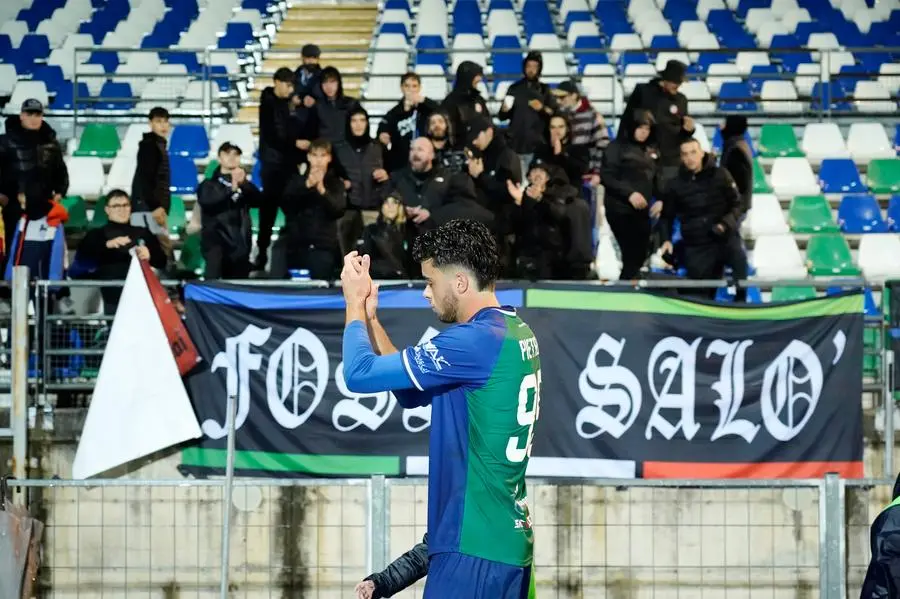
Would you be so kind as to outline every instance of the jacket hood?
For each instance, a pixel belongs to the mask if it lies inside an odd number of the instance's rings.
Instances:
[[[5,124],[5,131],[9,134],[20,136],[24,136],[36,134],[40,143],[49,143],[55,141],[57,137],[55,130],[44,120],[41,126],[36,132],[27,130],[22,126],[19,114],[7,117]]]
[[[543,63],[542,53],[539,51],[529,51],[525,57],[522,62],[522,71],[524,76],[525,70],[525,66],[527,62],[533,61],[538,63],[538,78],[542,75]]]
[[[735,115],[730,115],[726,117],[725,124],[721,131],[723,139],[734,137],[743,137],[748,128],[748,125],[746,117]]]
[[[323,97],[327,97],[321,87],[323,82],[328,79],[336,78],[338,82],[338,90],[335,99],[339,99],[344,97],[344,92],[341,72],[336,68],[331,66],[327,66],[321,70],[318,83]]]
[[[478,92],[473,84],[474,80],[476,76],[483,76],[483,68],[475,62],[469,61],[464,61],[459,64],[456,73],[456,77],[454,85],[454,91],[465,92]]]
[[[345,126],[345,138],[352,147],[357,148],[366,145],[371,142],[371,137],[369,125],[369,113],[361,106],[358,105],[347,112]],[[365,115],[367,125],[363,135],[357,136],[352,134],[351,125],[352,116],[359,114]]]
[[[626,132],[627,137],[630,142],[643,146],[649,144],[653,133],[652,129],[655,124],[655,119],[652,113],[648,110],[639,109],[634,111],[633,124],[634,122],[633,128],[629,131]],[[651,133],[644,142],[638,142],[635,138],[635,133],[637,129],[645,125],[651,127]]]

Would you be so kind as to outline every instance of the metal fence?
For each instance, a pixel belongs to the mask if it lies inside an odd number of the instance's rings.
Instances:
[[[230,500],[223,480],[158,481],[128,480],[59,481],[51,480],[15,481],[35,516],[46,522],[39,597],[214,597],[224,585],[229,597],[300,597],[322,599],[351,597],[357,581],[415,545],[426,530],[426,488],[422,480],[388,480],[377,476],[367,480],[235,480]],[[565,484],[530,481],[529,492],[535,518],[535,559],[538,598],[548,599],[695,597],[806,598],[839,599],[857,593],[868,557],[868,524],[889,489],[847,489],[847,483],[831,475],[821,480],[777,481],[728,481],[602,480]],[[396,597],[409,599],[422,597],[422,581]],[[227,534],[223,534],[223,512],[231,512]],[[222,569],[223,538],[231,551]]]

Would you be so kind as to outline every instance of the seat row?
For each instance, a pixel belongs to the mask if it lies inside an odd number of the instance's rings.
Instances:
[[[846,239],[839,233],[819,233],[810,236],[804,258],[793,235],[788,234],[764,236],[757,239],[749,256],[758,277],[765,279],[798,279],[808,277],[845,277],[864,276],[869,280],[877,281],[900,276],[900,261],[896,260],[900,252],[900,235],[889,233],[867,235],[860,238],[858,254],[855,261]]]
[[[800,235],[841,232],[852,235],[894,232],[900,232],[900,195],[893,195],[888,203],[886,214],[882,214],[878,200],[870,194],[856,194],[843,196],[837,208],[836,217],[829,202],[824,195],[798,196],[791,199],[786,215],[777,196],[770,194],[754,194],[751,207],[744,222],[743,231],[745,237],[756,239],[768,235],[778,235],[790,232]]]

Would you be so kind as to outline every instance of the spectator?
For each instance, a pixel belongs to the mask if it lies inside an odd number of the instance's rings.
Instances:
[[[299,132],[297,124],[291,117],[292,109],[290,99],[294,91],[295,76],[287,67],[281,67],[274,74],[273,85],[265,88],[261,95],[259,114],[259,160],[261,164],[261,181],[265,193],[259,208],[259,230],[257,240],[258,253],[253,267],[258,270],[264,270],[267,263],[272,231],[286,183],[296,171],[297,164],[301,161],[301,151],[308,148],[309,141],[299,139]]]
[[[537,51],[530,51],[523,61],[523,77],[510,86],[498,115],[500,121],[510,121],[507,133],[511,149],[519,156],[521,173],[526,172],[534,157],[535,150],[546,141],[547,124],[557,105],[549,86],[539,80],[543,66],[541,53]]]
[[[109,221],[101,227],[91,229],[80,242],[69,273],[74,278],[87,278],[106,281],[125,281],[131,262],[131,252],[133,248],[138,258],[148,262],[154,268],[161,269],[166,266],[167,258],[157,238],[149,229],[131,224],[132,203],[124,190],[114,189],[107,194],[107,201],[104,209]],[[111,316],[115,314],[122,291],[122,287],[101,287],[101,294],[104,304],[104,314]]]
[[[471,120],[468,130],[467,142],[471,149],[468,161],[468,172],[474,182],[479,201],[497,214],[503,207],[511,204],[511,197],[507,191],[507,179],[517,183],[522,181],[521,167],[518,156],[506,145],[504,136],[496,134],[496,129],[488,117],[476,117]]]
[[[346,209],[346,193],[342,182],[332,166],[332,146],[329,141],[321,139],[312,142],[308,154],[308,163],[303,165],[287,184],[282,203],[282,209],[285,216],[285,225],[279,238],[283,263],[275,272],[276,276],[286,276],[290,269],[308,269],[312,279],[334,279],[339,261],[339,245],[337,224]]]
[[[575,81],[563,81],[555,90],[558,100],[560,111],[568,117],[570,128],[570,143],[573,147],[586,149],[589,156],[589,173],[591,177],[591,184],[595,187],[600,184],[600,175],[603,153],[610,142],[607,127],[602,115],[595,111],[587,98],[582,96]]]
[[[657,192],[658,152],[649,142],[654,119],[650,111],[640,110],[630,121],[634,127],[629,135],[618,138],[609,145],[604,154],[601,176],[605,190],[604,204],[607,220],[620,248],[622,261],[621,280],[631,280],[637,278],[649,252],[651,228],[650,219],[650,202]],[[658,215],[662,206],[658,201],[654,205],[654,216]]]
[[[239,147],[227,142],[218,149],[217,155],[219,164],[211,177],[200,184],[197,193],[197,201],[201,213],[201,246],[206,266],[205,279],[246,279],[250,274],[251,228],[249,210],[250,206],[258,206],[263,198],[262,194],[256,186],[247,179],[245,171],[240,166],[242,152]]]
[[[745,138],[748,125],[746,116],[732,115],[727,117],[722,128],[723,146],[720,165],[728,170],[737,185],[741,200],[741,213],[745,215],[751,206],[753,187],[753,168],[752,151]]]
[[[315,103],[315,137],[326,140],[334,144],[344,141],[346,126],[347,113],[360,105],[355,98],[344,95],[342,77],[339,71],[334,67],[328,66],[321,71],[320,82],[322,98]]]
[[[432,142],[435,156],[435,163],[444,167],[452,173],[458,173],[465,172],[467,158],[464,151],[456,149],[455,138],[450,118],[444,110],[440,109],[432,114],[428,123],[427,138]]]
[[[410,250],[413,240],[414,227],[407,226],[405,209],[400,194],[395,192],[388,195],[383,201],[377,220],[365,228],[361,250],[361,254],[368,254],[371,258],[370,272],[374,279],[400,279],[418,277],[421,273],[416,271],[417,264],[412,260]]]
[[[473,184],[470,178],[462,173],[454,174],[434,163],[434,150],[430,142],[424,138],[418,138],[412,142],[408,167],[392,173],[391,178],[392,190],[399,194],[406,208],[406,214],[411,219],[417,235],[425,230],[438,226],[455,218],[468,218],[488,224],[494,222],[492,213],[476,202]]]
[[[349,111],[346,126],[346,141],[335,146],[336,167],[350,183],[347,209],[339,224],[342,256],[351,251],[362,233],[363,225],[373,221],[376,217],[389,176],[383,167],[383,146],[371,138],[368,113],[359,105]]]
[[[663,233],[663,253],[672,254],[671,235],[674,219],[680,219],[683,242],[683,260],[689,279],[708,280],[723,278],[725,266],[730,266],[736,280],[745,280],[748,272],[747,261],[739,235],[738,226],[741,215],[738,187],[727,170],[717,166],[712,154],[704,154],[697,139],[688,139],[681,144],[683,166],[676,178],[672,179],[663,194],[661,225]],[[738,286],[737,301],[745,301],[746,290]],[[702,294],[712,299],[716,289],[702,290]]]
[[[22,103],[19,116],[8,116],[5,126],[5,133],[0,136],[0,204],[2,208],[5,237],[4,246],[6,255],[10,255],[11,243],[20,218],[24,215],[29,221],[39,220],[48,216],[54,206],[68,191],[69,181],[67,169],[55,130],[43,119],[43,104],[35,99],[27,99]]]
[[[464,61],[459,64],[456,73],[456,78],[453,90],[449,93],[442,103],[442,107],[450,117],[451,130],[457,133],[456,148],[460,150],[464,149],[465,135],[470,123],[477,117],[490,118],[488,108],[477,87],[483,78],[483,70],[481,66],[471,61]]]
[[[294,110],[293,116],[296,121],[298,130],[303,133],[307,132],[314,123],[315,119],[315,112],[314,107],[317,101],[322,99],[322,92],[320,82],[321,68],[319,64],[320,54],[320,48],[313,44],[305,44],[301,51],[302,64],[295,70],[294,91],[292,102]],[[311,135],[304,135],[305,139],[310,139]]]
[[[678,174],[681,163],[681,142],[693,135],[695,128],[693,120],[688,114],[688,100],[678,90],[686,79],[686,65],[676,60],[670,60],[658,77],[652,79],[647,83],[638,84],[629,98],[619,125],[617,137],[627,137],[634,128],[634,124],[631,119],[638,109],[649,110],[653,115],[655,123],[652,133],[652,140],[660,155],[661,176],[664,183]]]
[[[508,190],[517,209],[514,213],[514,227],[516,242],[516,276],[532,280],[543,279],[558,279],[583,280],[588,276],[592,257],[590,207],[578,188],[570,184],[563,170],[553,165],[536,163],[529,170],[527,188],[508,180]]]
[[[378,128],[378,140],[386,147],[385,168],[389,173],[404,167],[407,165],[411,141],[423,134],[427,129],[429,117],[438,108],[438,104],[433,100],[423,96],[420,76],[413,72],[408,72],[401,77],[401,89],[403,97],[382,119]]]
[[[167,218],[171,203],[170,186],[170,168],[167,150],[167,138],[170,130],[169,113],[164,107],[154,107],[149,114],[150,132],[145,133],[138,146],[137,165],[132,184],[132,208],[131,221],[133,225],[145,227],[158,238],[160,245],[168,258],[172,259],[172,245],[168,231]]]
[[[549,118],[547,136],[548,141],[541,144],[534,155],[534,162],[549,164],[559,167],[564,171],[569,181],[573,185],[580,188],[582,180],[589,170],[589,149],[584,146],[576,146],[571,143],[571,136],[567,119],[561,114],[557,114]]]

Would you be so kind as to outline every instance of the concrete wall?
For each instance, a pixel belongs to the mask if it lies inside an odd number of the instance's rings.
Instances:
[[[602,488],[587,486],[532,486],[529,490],[535,518],[539,598],[686,599],[706,597],[804,599],[818,597],[819,561],[818,495],[816,489],[752,490]],[[183,486],[166,488],[49,489],[42,495],[50,528],[47,532],[48,597],[90,599],[103,597],[218,598],[220,553],[221,489]],[[232,597],[346,599],[353,596],[352,588],[367,572],[367,496],[365,488],[344,486],[300,487],[253,486],[236,488],[232,509],[231,578]],[[868,557],[868,524],[888,499],[889,489],[847,490],[849,595],[857,593]],[[392,558],[411,547],[424,534],[426,518],[426,486],[400,485],[391,488],[390,543]],[[180,479],[177,455],[148,464],[128,477],[146,479]],[[49,475],[69,476],[75,445],[65,444],[52,447],[44,463]],[[867,450],[868,471],[880,471],[881,454]],[[422,584],[397,596],[404,599],[421,597]]]

